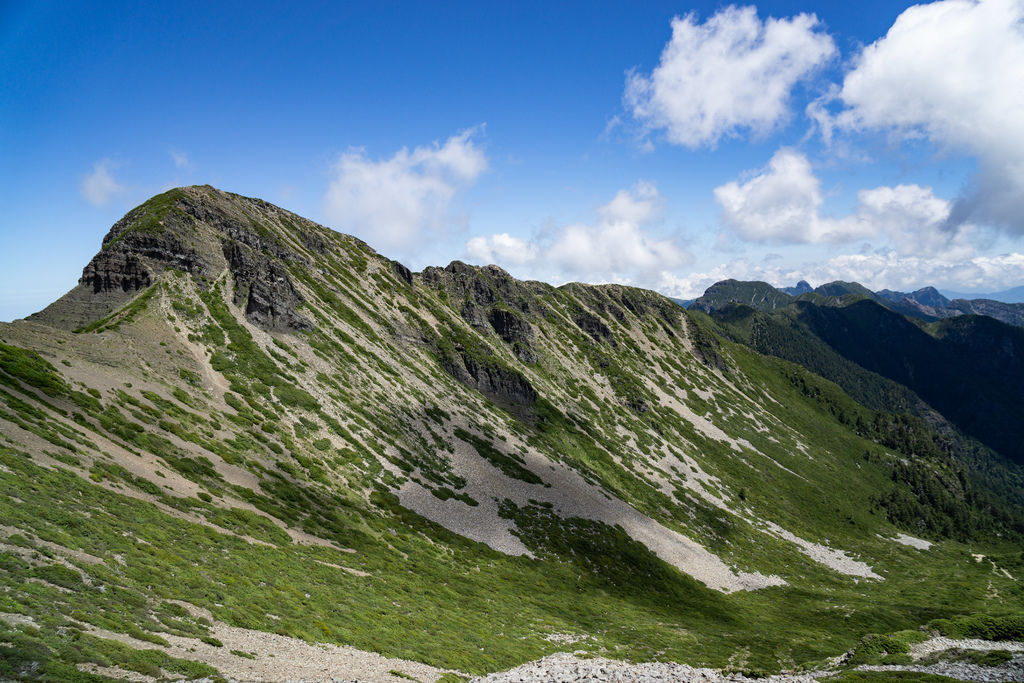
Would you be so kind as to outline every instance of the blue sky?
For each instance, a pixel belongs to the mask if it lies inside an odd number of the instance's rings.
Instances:
[[[682,297],[695,296],[718,278],[765,279],[777,285],[845,279],[904,290],[931,284],[961,291],[992,291],[1024,283],[1024,6],[1020,0],[948,0],[915,7],[898,3],[609,3],[304,3],[284,9],[277,3],[129,3],[15,2],[0,4],[0,317],[7,321],[39,309],[73,286],[111,224],[132,207],[170,186],[204,183],[267,200],[352,235],[416,269],[457,259],[502,265],[515,275],[552,281],[626,282]]]

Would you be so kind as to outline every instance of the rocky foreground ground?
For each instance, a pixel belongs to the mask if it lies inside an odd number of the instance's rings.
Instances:
[[[473,679],[471,683],[573,683],[584,682],[639,683],[673,682],[686,683],[738,683],[746,681],[759,681],[763,683],[823,683],[841,674],[837,669],[778,674],[766,677],[752,677],[743,674],[668,662],[632,663],[601,658],[582,657],[574,653],[560,652],[509,670]],[[230,683],[315,683],[365,683],[369,681],[436,681],[442,671],[402,660],[388,660],[378,655],[347,648],[329,648],[316,656],[294,657],[285,656],[241,672],[227,678]],[[1024,643],[974,640],[954,640],[939,637],[913,646],[911,656],[916,659],[951,650],[1002,650],[1014,653],[1011,660],[999,666],[983,666],[963,661],[940,661],[936,663],[893,666],[860,666],[857,670],[885,673],[910,671],[943,676],[964,681],[1024,681]],[[141,683],[153,681],[150,677],[114,669],[95,670],[91,672]],[[212,679],[202,679],[191,683],[213,683]]]
[[[739,673],[725,673],[716,669],[696,668],[682,664],[657,662],[636,664],[600,658],[580,658],[570,653],[557,653],[510,670],[475,679],[475,683],[522,683],[536,681],[555,683],[571,683],[585,681],[603,681],[619,683],[650,683],[671,681],[712,683],[754,681],[781,683],[811,683],[817,681],[827,681],[840,672],[832,670],[782,674],[761,678],[752,678]],[[927,665],[880,666],[865,666],[858,669],[881,672],[912,671],[940,675],[964,681],[1024,681],[1024,643],[1014,643],[982,641],[955,641],[944,638],[935,638],[917,646],[912,654],[917,657],[954,648],[965,648],[977,650],[1009,650],[1017,653],[1011,661],[997,667],[988,667],[966,662],[943,662]]]

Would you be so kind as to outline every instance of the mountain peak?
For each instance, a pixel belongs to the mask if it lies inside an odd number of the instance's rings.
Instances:
[[[354,238],[344,236],[269,203],[203,185],[175,188],[152,198],[125,214],[103,238],[101,249],[85,267],[77,286],[45,309],[28,319],[64,329],[78,329],[104,318],[158,280],[165,271],[187,272],[204,288],[230,271],[235,283],[235,303],[243,308],[251,321],[267,329],[292,330],[309,329],[313,323],[297,311],[303,302],[289,271],[292,266],[309,266],[313,259],[328,253],[330,245],[344,242],[357,250],[372,253],[369,247]]]
[[[779,288],[780,290],[788,294],[795,296],[813,291],[813,289],[809,283],[805,280],[800,280],[795,286]]]
[[[876,298],[873,292],[859,283],[855,282],[846,282],[837,280],[819,286],[812,291],[825,296],[831,296],[858,295]]]
[[[758,281],[741,281],[729,279],[712,284],[702,296],[695,300],[691,307],[706,312],[710,312],[722,307],[728,303],[738,303],[750,306],[759,310],[772,310],[788,304],[792,299],[790,295],[777,289],[766,282]]]
[[[950,300],[945,297],[935,288],[931,286],[928,286],[915,291],[908,297],[922,305],[937,308],[943,308],[949,305]]]

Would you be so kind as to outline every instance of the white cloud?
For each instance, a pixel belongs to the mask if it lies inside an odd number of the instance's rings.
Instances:
[[[956,289],[1003,288],[1017,285],[1024,277],[1024,254],[1014,253],[992,256],[976,256],[970,259],[956,260],[918,256],[901,256],[892,251],[875,254],[848,254],[835,257],[809,270],[811,278],[818,283],[837,279],[858,281],[874,290],[888,288],[904,291],[916,289],[926,284]]]
[[[837,241],[858,236],[835,233],[829,221],[823,221],[819,216],[823,200],[820,184],[805,156],[789,148],[781,148],[773,155],[767,167],[742,184],[732,181],[714,189],[714,197],[722,208],[722,221],[741,237],[748,240],[776,244]]]
[[[697,24],[694,13],[672,19],[672,38],[663,50],[659,64],[649,76],[632,72],[628,77],[623,101],[646,131],[664,130],[669,142],[693,148],[717,143],[722,137],[736,135],[740,129],[749,129],[755,134],[766,134],[789,117],[789,94],[794,85],[832,57],[836,51],[832,38],[819,30],[819,22],[814,14],[800,14],[790,19],[767,18],[763,23],[757,16],[755,8],[729,6],[716,13],[703,24]]]
[[[658,291],[681,298],[696,298],[711,284],[728,278],[765,281],[776,286],[791,286],[802,278],[817,286],[835,280],[856,281],[875,291],[886,288],[902,291],[912,291],[928,284],[956,290],[994,290],[1018,285],[1024,278],[1024,254],[1014,253],[991,256],[977,256],[967,259],[934,258],[922,256],[902,256],[893,250],[868,254],[842,254],[823,261],[783,266],[774,266],[740,259],[718,265],[710,269],[678,276],[667,274]]]
[[[946,259],[970,258],[975,252],[968,239],[974,231],[974,226],[965,224],[950,228],[947,223],[953,204],[949,201],[935,196],[930,187],[902,184],[892,187],[881,187],[858,191],[858,213],[851,219],[868,227],[872,230],[887,235],[897,252],[903,255],[918,255],[941,256]]]
[[[359,235],[378,248],[412,248],[425,230],[442,231],[451,220],[450,205],[458,191],[472,184],[487,167],[486,155],[473,138],[481,129],[477,127],[452,136],[442,144],[400,150],[388,159],[374,161],[368,158],[363,149],[352,149],[341,155],[335,167],[337,175],[330,184],[325,197],[325,213],[338,229]]]
[[[488,264],[497,263],[519,266],[531,262],[536,258],[538,251],[537,245],[505,233],[499,233],[489,237],[475,236],[468,241],[465,248],[467,257],[476,262]]]
[[[950,230],[948,223],[952,205],[949,201],[936,197],[931,188],[911,184],[860,190],[856,211],[839,219],[822,215],[823,196],[820,183],[806,157],[793,149],[781,148],[775,153],[767,166],[742,183],[732,181],[716,188],[713,195],[722,208],[722,222],[743,239],[767,244],[836,243],[881,236],[887,237],[900,254],[925,254],[964,258],[974,254],[967,240],[974,227],[964,224]]]
[[[80,184],[80,193],[84,199],[95,206],[100,207],[109,203],[114,197],[123,193],[126,189],[112,176],[112,172],[118,165],[107,158],[94,163],[92,171],[83,177]]]
[[[602,222],[609,223],[627,223],[635,225],[647,225],[660,218],[664,203],[662,197],[653,183],[641,180],[628,190],[619,190],[611,201],[607,204],[599,207],[598,212]]]
[[[641,180],[628,190],[620,190],[610,202],[598,209],[599,220],[593,225],[577,224],[564,227],[556,235],[546,254],[547,261],[569,276],[593,279],[613,279],[617,276],[632,281],[649,279],[651,275],[661,270],[675,268],[687,262],[690,257],[670,239],[658,239],[650,235],[645,228],[660,218],[663,200],[655,185]]]
[[[953,210],[950,220],[988,222],[1024,233],[1024,99],[1024,3],[1019,0],[947,0],[908,8],[898,18],[885,36],[862,50],[836,97],[847,107],[831,120],[818,108],[813,113],[826,133],[833,124],[844,130],[883,129],[902,139],[926,137],[946,151],[969,154],[979,160],[979,172]]]
[[[686,264],[691,258],[673,239],[655,237],[647,229],[661,218],[663,198],[653,184],[641,180],[628,190],[620,190],[610,202],[597,209],[598,219],[592,224],[577,223],[552,230],[542,237],[528,242],[505,234],[470,239],[466,245],[466,256],[477,262],[496,262],[500,265],[525,266],[533,273],[551,281],[583,280],[591,282],[618,282],[654,287],[660,280],[662,273]]]

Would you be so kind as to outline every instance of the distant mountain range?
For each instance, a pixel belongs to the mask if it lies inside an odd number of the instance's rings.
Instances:
[[[991,298],[948,298],[931,285],[912,292],[902,292],[885,289],[875,292],[856,282],[833,281],[813,288],[803,280],[793,287],[776,288],[766,282],[727,280],[716,283],[708,288],[703,295],[686,306],[709,313],[729,303],[741,303],[759,310],[774,310],[798,300],[812,301],[824,305],[846,305],[858,298],[865,298],[898,313],[930,322],[963,315],[981,315],[990,317],[1015,326],[1024,326],[1024,303],[1009,303]],[[1011,299],[1016,292],[1024,296],[1024,286],[996,294]]]
[[[884,290],[875,293],[857,283],[835,281],[808,291],[805,281],[791,289],[802,293],[795,296],[762,282],[727,280],[714,284],[689,307],[707,313],[719,324],[721,333],[760,352],[794,362],[836,383],[853,398],[876,410],[913,414],[934,424],[948,423],[1005,456],[1024,464],[1024,404],[1019,399],[1024,393],[1024,305],[982,300],[948,300],[931,286],[909,293]]]
[[[992,293],[965,293],[948,290],[940,290],[944,296],[950,299],[990,299],[1005,303],[1024,303],[1024,285]]]

